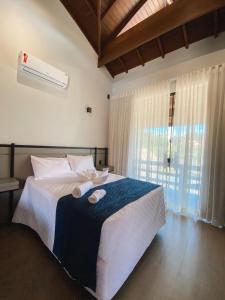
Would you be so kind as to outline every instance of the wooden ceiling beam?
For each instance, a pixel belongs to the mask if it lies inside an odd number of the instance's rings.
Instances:
[[[128,69],[124,60],[122,57],[119,57],[119,60],[124,70],[124,72],[128,73]]]
[[[103,19],[105,16],[109,11],[114,4],[117,0],[111,0],[109,4],[103,12],[102,11],[101,18]]]
[[[213,15],[214,23],[214,37],[217,38],[218,37],[219,25],[218,15],[218,11],[216,11],[218,10],[214,11]]]
[[[111,41],[104,48],[98,62],[99,66],[104,65],[114,60],[144,44],[178,27],[182,26],[182,24],[186,23],[222,7],[225,6],[225,0],[179,0],[161,10],[143,21],[139,23],[132,28]]]
[[[160,51],[162,59],[163,58],[165,57],[165,53],[162,45],[161,38],[159,37],[158,36],[157,41],[158,47]]]
[[[138,48],[137,47],[136,51],[139,61],[142,66],[144,66],[144,64],[145,64],[142,56]]]
[[[106,40],[105,43],[108,43],[114,39],[122,30],[128,23],[139,10],[144,4],[147,0],[139,0],[134,7],[125,17],[118,25],[115,29],[109,36]]]
[[[185,46],[185,48],[189,48],[189,43],[187,31],[186,26],[184,23],[182,26],[182,30]]]

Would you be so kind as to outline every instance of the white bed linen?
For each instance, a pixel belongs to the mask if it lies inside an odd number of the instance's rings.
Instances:
[[[104,223],[102,229],[97,262],[97,281],[96,292],[90,291],[100,300],[108,300],[112,298],[127,278],[149,245],[160,228],[165,222],[165,207],[164,202],[163,189],[159,187],[136,201],[126,206],[110,217]],[[77,181],[74,177],[37,180],[32,177],[28,177],[22,194],[13,218],[13,222],[27,225],[37,232],[47,247],[52,251],[54,240],[56,207],[58,200],[62,197],[71,193]],[[123,177],[118,175],[110,174],[107,180],[104,184],[122,179]]]

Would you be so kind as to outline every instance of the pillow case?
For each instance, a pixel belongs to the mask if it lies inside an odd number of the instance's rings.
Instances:
[[[76,172],[81,172],[89,170],[95,170],[94,162],[93,161],[93,157],[90,155],[85,156],[67,155],[67,158],[69,162],[71,168],[73,172],[78,173]]]
[[[57,177],[61,177],[66,175],[70,175],[73,174],[68,161],[66,158],[46,157],[41,157],[31,156],[31,162],[35,178],[36,179],[52,178]]]

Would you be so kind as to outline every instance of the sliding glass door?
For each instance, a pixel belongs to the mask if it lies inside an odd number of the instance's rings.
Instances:
[[[205,125],[201,123],[193,125],[174,125],[172,137],[172,142],[171,161],[168,173],[166,189],[166,199],[168,208],[184,214],[198,215],[202,176],[202,162],[204,151]]]
[[[166,190],[166,198],[168,208],[181,213],[191,215],[198,217],[202,190],[203,162],[205,146],[206,126],[207,91],[208,80],[204,72],[197,72],[197,73],[185,75],[178,79],[176,85],[176,89],[174,113],[171,141],[171,160],[167,185]]]
[[[110,116],[110,134],[109,153],[110,163],[115,166],[115,173],[159,184],[164,186],[165,196],[168,209],[184,214],[207,220],[218,226],[223,226],[225,217],[224,186],[223,182],[225,173],[224,152],[225,144],[224,140],[225,90],[225,66],[221,65],[193,72],[178,77],[176,81],[176,94],[170,94],[170,82],[162,82],[122,95],[111,103]]]
[[[195,216],[199,216],[199,204],[201,196],[202,186],[202,180],[203,158],[205,146],[207,94],[207,86],[208,82],[204,73],[196,73],[193,78],[189,78],[190,75],[183,76],[177,80],[176,87],[176,94],[174,93],[169,96],[167,89],[156,89],[145,97],[139,97],[134,103],[131,121],[131,125],[129,153],[128,175],[143,180],[159,184],[164,186],[166,200],[168,209],[182,213]]]
[[[168,83],[160,86],[157,85],[151,88],[150,92],[135,98],[134,102],[131,123],[130,142],[129,151],[128,174],[130,176],[142,180],[149,181],[160,184],[165,185],[167,178],[168,135],[169,130],[168,127],[169,96]]]

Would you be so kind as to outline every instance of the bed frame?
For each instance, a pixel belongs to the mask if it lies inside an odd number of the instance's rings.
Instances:
[[[95,166],[100,165],[108,165],[108,148],[88,147],[78,147],[56,146],[34,145],[21,145],[12,143],[10,144],[0,144],[0,178],[9,177],[15,177],[21,180],[25,180],[29,176],[33,175],[30,159],[30,155],[33,155],[45,157],[49,156],[56,157],[64,157],[68,154],[81,155],[92,155],[93,157]]]

